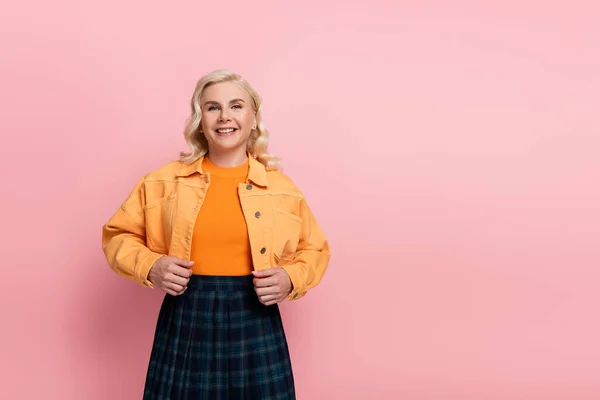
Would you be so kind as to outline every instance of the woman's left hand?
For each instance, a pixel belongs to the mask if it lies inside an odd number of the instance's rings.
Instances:
[[[254,278],[253,281],[256,292],[261,303],[268,306],[278,303],[286,299],[292,289],[292,284],[288,274],[282,267],[276,267],[265,270],[257,271],[253,271]]]

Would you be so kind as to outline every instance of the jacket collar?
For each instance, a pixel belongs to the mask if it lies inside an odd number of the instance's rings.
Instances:
[[[267,174],[265,166],[257,160],[250,154],[248,154],[249,162],[248,180],[257,185],[263,187],[267,187],[268,183]],[[186,177],[191,175],[196,172],[203,176],[202,164],[204,159],[204,156],[192,163],[183,165],[177,174],[178,177]]]

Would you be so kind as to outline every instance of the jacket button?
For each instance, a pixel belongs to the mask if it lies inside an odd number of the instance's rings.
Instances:
[[[252,184],[251,186],[250,184],[246,186],[247,191],[248,190],[252,190],[253,186],[252,188]]]
[[[260,218],[261,214],[258,210],[255,214],[256,219],[257,218]]]
[[[260,252],[261,254],[265,254],[266,250],[266,248],[264,247],[262,248],[261,248]]]

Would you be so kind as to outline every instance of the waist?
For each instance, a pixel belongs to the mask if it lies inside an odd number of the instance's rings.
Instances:
[[[254,290],[253,275],[230,276],[214,275],[201,275],[195,274],[190,277],[187,291],[198,291],[229,292],[246,292],[249,290]]]

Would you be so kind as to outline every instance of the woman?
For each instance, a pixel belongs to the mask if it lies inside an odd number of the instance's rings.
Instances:
[[[267,152],[268,135],[261,122],[261,97],[243,78],[227,70],[220,70],[207,74],[198,81],[191,102],[191,113],[184,134],[191,152],[145,176],[103,228],[102,246],[109,264],[116,273],[148,287],[161,289],[166,293],[159,315],[145,384],[144,399],[295,399],[294,382],[288,347],[278,307],[280,301],[299,299],[320,282],[330,259],[329,245],[299,189],[279,169],[279,160]]]

